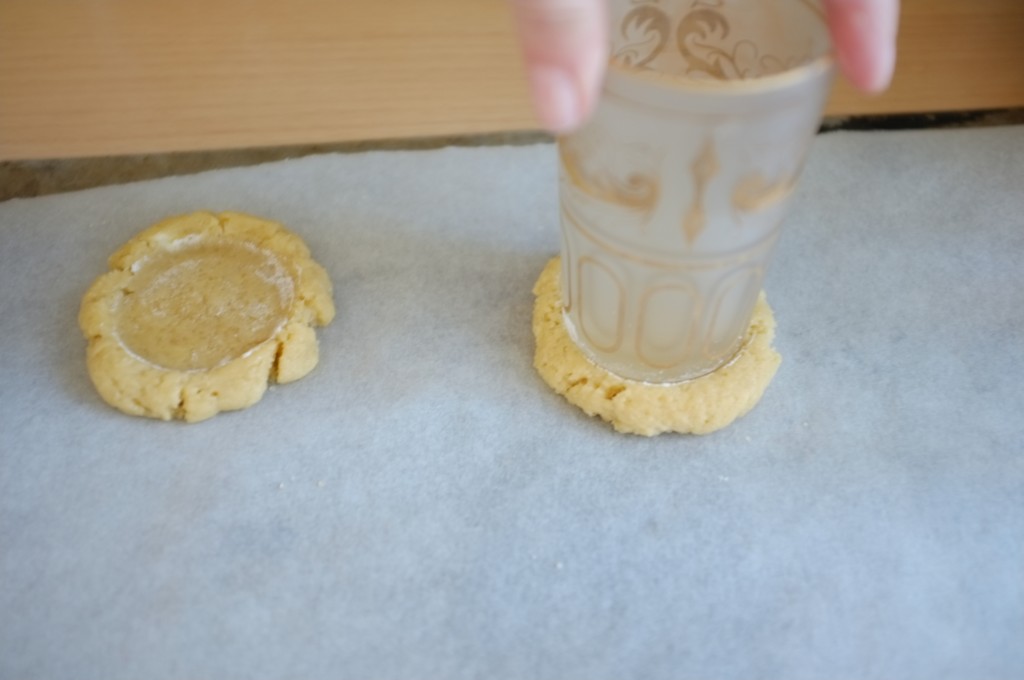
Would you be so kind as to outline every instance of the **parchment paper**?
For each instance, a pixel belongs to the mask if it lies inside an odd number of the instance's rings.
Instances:
[[[619,435],[552,394],[532,371],[531,285],[558,245],[554,148],[544,146],[334,155],[0,204],[0,678],[587,678],[1021,678],[1024,665],[1024,127],[963,131],[831,134],[818,139],[766,287],[778,319],[783,366],[758,408],[729,429],[708,437],[665,436],[652,440]],[[161,217],[202,208],[243,210],[283,221],[306,239],[335,282],[339,319],[321,334],[322,362],[309,378],[274,389],[256,407],[193,426],[127,417],[102,404],[88,380],[76,317],[81,295],[119,244]]]

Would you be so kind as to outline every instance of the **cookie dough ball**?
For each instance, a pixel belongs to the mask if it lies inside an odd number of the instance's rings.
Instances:
[[[314,261],[302,240],[279,224],[243,214],[198,212],[165,220],[140,233],[109,258],[110,271],[96,280],[83,299],[78,322],[88,342],[87,363],[90,376],[103,400],[127,414],[199,422],[222,411],[245,408],[260,400],[271,380],[281,383],[297,380],[311,371],[318,361],[318,344],[313,327],[329,324],[335,313],[330,282],[324,269]]]
[[[536,342],[535,367],[543,379],[554,391],[591,416],[596,415],[609,422],[620,432],[651,436],[666,432],[706,434],[725,427],[749,411],[757,404],[781,363],[781,358],[771,345],[774,336],[775,320],[763,293],[758,300],[744,343],[734,359],[710,374],[685,382],[669,384],[653,384],[623,379],[598,366],[588,359],[571,338],[564,324],[560,284],[560,259],[550,261],[541,274],[533,290],[536,296],[533,319],[533,329]]]

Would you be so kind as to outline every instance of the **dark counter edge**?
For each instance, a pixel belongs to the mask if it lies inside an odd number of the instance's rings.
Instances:
[[[410,139],[380,140],[243,149],[98,157],[76,159],[18,160],[0,162],[0,202],[16,198],[26,198],[97,187],[233,167],[241,167],[323,153],[351,153],[375,150],[428,150],[451,146],[472,147],[539,144],[552,141],[549,135],[534,131]],[[858,131],[977,127],[1024,124],[1024,109],[946,113],[826,118],[821,129],[822,134],[845,129]]]

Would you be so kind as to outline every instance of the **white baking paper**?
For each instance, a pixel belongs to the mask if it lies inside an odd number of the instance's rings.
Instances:
[[[558,245],[555,150],[546,146],[331,155],[0,204],[0,678],[376,678],[672,679],[685,678],[1021,678],[1024,663],[1024,127],[964,131],[837,133],[818,138],[766,288],[777,317],[783,365],[758,408],[728,429],[708,437],[620,435],[555,396],[532,371],[531,285]],[[257,406],[192,426],[127,417],[103,404],[88,381],[76,318],[80,298],[113,249],[164,216],[198,209],[241,210],[279,220],[303,236],[334,281],[339,316],[321,336],[321,363],[306,380],[272,389]]]

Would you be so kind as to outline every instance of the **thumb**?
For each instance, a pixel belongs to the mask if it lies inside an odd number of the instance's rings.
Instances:
[[[880,92],[888,86],[893,74],[896,58],[896,40],[900,0],[825,0],[824,5],[839,64],[849,80],[858,88],[867,92]]]
[[[605,0],[511,0],[522,46],[532,98],[537,115],[544,127],[555,133],[567,132],[579,126],[589,114],[596,101],[607,58],[607,25]]]

